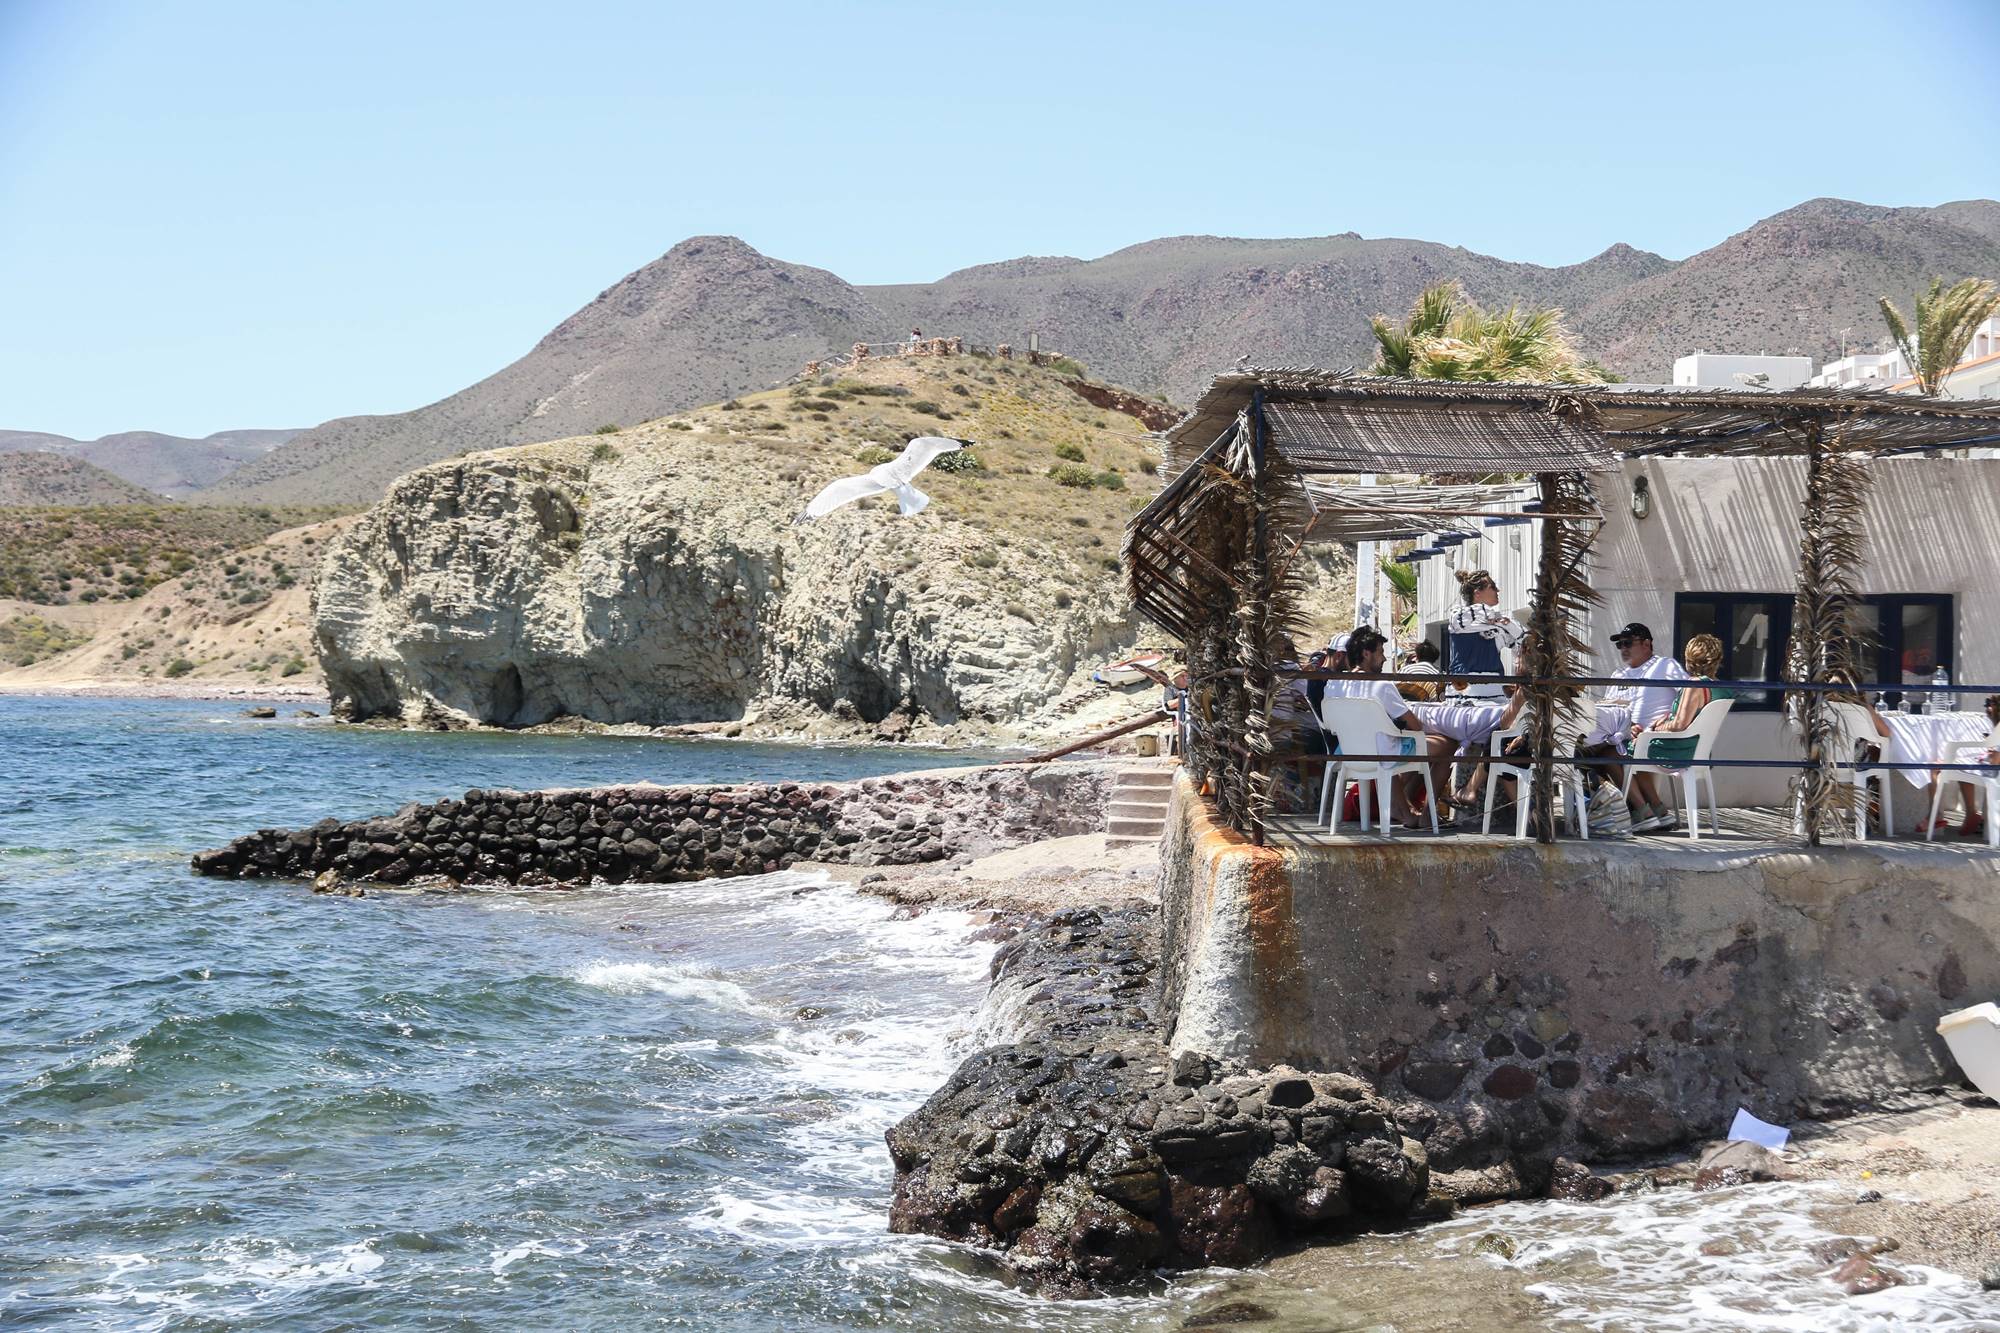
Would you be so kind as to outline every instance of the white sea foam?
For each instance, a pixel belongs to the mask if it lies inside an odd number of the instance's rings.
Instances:
[[[249,1237],[226,1240],[203,1256],[216,1265],[215,1270],[192,1280],[200,1284],[215,1287],[253,1286],[260,1298],[280,1292],[348,1283],[364,1287],[377,1285],[370,1275],[383,1268],[387,1260],[373,1249],[373,1238],[344,1245],[317,1257],[302,1254],[279,1242],[263,1238]]]
[[[1806,1253],[1809,1243],[1830,1237],[1809,1219],[1810,1201],[1830,1188],[1771,1183],[1706,1194],[1674,1191],[1604,1204],[1514,1203],[1408,1234],[1412,1247],[1434,1246],[1450,1254],[1471,1255],[1478,1238],[1497,1229],[1519,1245],[1512,1260],[1481,1252],[1484,1261],[1532,1275],[1548,1274],[1524,1289],[1548,1304],[1553,1320],[1576,1327],[1649,1333],[1692,1333],[1716,1329],[1781,1330],[1794,1333],[1872,1333],[1900,1329],[1995,1330],[1992,1303],[1968,1280],[1920,1265],[1884,1261],[1913,1280],[1910,1285],[1852,1298],[1826,1279]]]
[[[89,1068],[110,1068],[121,1067],[130,1063],[135,1055],[135,1048],[129,1044],[122,1044],[89,1060]]]
[[[556,1258],[567,1258],[583,1252],[587,1245],[581,1241],[563,1242],[539,1239],[494,1251],[489,1270],[496,1275],[503,1274],[507,1269],[524,1260],[536,1256]]]
[[[684,1217],[684,1224],[691,1229],[746,1240],[813,1245],[874,1241],[884,1233],[883,1213],[852,1198],[832,1198],[798,1194],[756,1195],[754,1186],[741,1180],[723,1183],[709,1191],[707,1204]],[[751,1194],[735,1193],[731,1190],[750,1190]]]
[[[584,967],[576,973],[575,979],[582,984],[621,994],[655,993],[748,1013],[762,1012],[768,1009],[741,985],[713,973],[654,963],[600,961]]]

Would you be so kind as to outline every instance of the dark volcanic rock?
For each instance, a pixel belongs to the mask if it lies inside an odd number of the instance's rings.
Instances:
[[[927,1103],[888,1132],[897,1173],[890,1229],[931,1234],[997,1249],[1013,1269],[1048,1292],[1078,1292],[1157,1268],[1249,1264],[1295,1235],[1406,1217],[1428,1194],[1429,1173],[1422,1145],[1401,1136],[1390,1108],[1360,1079],[1283,1068],[1249,1071],[1212,1060],[1172,1060],[1153,1031],[1155,919],[1148,910],[1065,912],[1019,934],[995,956],[996,983],[1034,1037],[976,1053]]]

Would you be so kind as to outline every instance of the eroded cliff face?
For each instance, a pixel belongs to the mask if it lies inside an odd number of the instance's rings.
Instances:
[[[938,508],[904,519],[884,502],[864,502],[812,525],[791,526],[806,480],[767,465],[663,467],[661,455],[635,451],[597,463],[583,450],[539,446],[442,463],[407,475],[327,551],[315,598],[315,640],[338,715],[433,724],[533,725],[562,717],[654,725],[743,720],[759,731],[832,735],[872,731],[934,739],[1004,739],[1074,731],[1090,714],[1089,669],[1135,646],[1138,629],[1103,562],[1031,541],[996,543]],[[1141,700],[1106,700],[1112,717],[1131,713]]]

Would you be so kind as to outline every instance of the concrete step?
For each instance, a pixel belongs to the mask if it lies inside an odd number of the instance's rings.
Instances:
[[[1107,816],[1112,819],[1133,818],[1154,821],[1163,821],[1166,814],[1166,807],[1164,803],[1124,800],[1114,798],[1107,807]]]
[[[1115,834],[1107,837],[1106,843],[1107,847],[1121,847],[1147,845],[1155,845],[1159,840],[1159,834],[1145,835],[1127,835]]]
[[[1147,838],[1157,838],[1164,830],[1164,821],[1157,819],[1144,819],[1110,818],[1107,824],[1107,833],[1112,836],[1129,836]]]
[[[1172,787],[1173,769],[1163,768],[1127,769],[1121,770],[1114,775],[1114,787],[1140,787],[1166,790]]]

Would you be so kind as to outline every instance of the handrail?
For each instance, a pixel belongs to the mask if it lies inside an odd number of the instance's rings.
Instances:
[[[1541,686],[1570,684],[1589,686],[1632,687],[1675,687],[1694,682],[1694,678],[1655,679],[1638,677],[1573,676],[1533,676],[1482,674],[1454,676],[1447,673],[1347,672],[1272,666],[1271,671],[1284,678],[1311,680],[1358,680],[1434,684],[1459,678],[1482,684]],[[1858,693],[1890,692],[1920,694],[1931,692],[1962,694],[2000,694],[2000,684],[1941,684],[1896,682],[1853,685],[1842,682],[1703,679],[1697,683],[1708,689],[1718,687],[1750,691],[1800,692],[1831,691]],[[1244,668],[1229,668],[1204,677],[1244,674]]]

